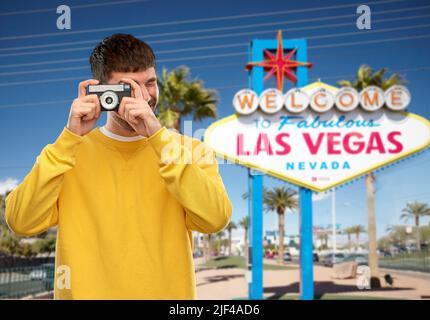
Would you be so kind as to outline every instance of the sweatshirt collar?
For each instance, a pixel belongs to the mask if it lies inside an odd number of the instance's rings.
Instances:
[[[102,128],[98,127],[92,131],[92,133],[96,139],[111,148],[121,151],[127,152],[136,151],[146,146],[148,138],[143,136],[139,136],[139,138],[133,141],[123,141],[116,138],[121,136],[116,135],[117,137],[108,134],[107,136],[105,132],[102,132]],[[126,137],[121,137],[124,138]]]
[[[118,135],[110,131],[105,127],[107,126],[104,126],[100,127],[101,134],[102,133],[106,136],[115,140],[127,142],[135,141],[143,139],[145,139],[145,137],[140,135],[129,137]]]

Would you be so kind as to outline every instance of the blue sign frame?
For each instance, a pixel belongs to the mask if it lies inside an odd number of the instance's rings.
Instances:
[[[250,300],[263,299],[263,176],[264,174],[254,170],[248,170],[249,184],[248,196],[249,200],[249,228],[248,228],[250,243],[249,257],[250,277],[249,291],[248,296]],[[313,300],[314,296],[313,271],[313,250],[312,227],[312,190],[303,187],[299,187],[300,229],[300,295],[302,300]],[[248,50],[248,61],[260,61],[264,60],[264,50],[276,50],[278,44],[277,40],[257,40],[252,41]],[[264,72],[263,67],[255,66],[249,73],[248,77],[249,87],[259,95],[264,89]],[[282,40],[284,50],[291,50],[297,47],[296,56],[296,60],[301,61],[307,61],[307,43],[305,39],[298,39],[296,40]],[[308,69],[305,67],[298,67],[296,75],[298,80],[296,86],[301,87],[308,84]]]

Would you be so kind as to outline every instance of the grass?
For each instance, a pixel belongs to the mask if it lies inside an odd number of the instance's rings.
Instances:
[[[315,297],[314,301],[315,300],[400,300],[398,299],[394,299],[382,297],[367,296],[349,295],[324,294],[323,295],[319,297]],[[300,300],[300,295],[298,294],[287,294],[283,296],[278,300]],[[248,298],[242,297],[240,298],[235,298],[232,300],[248,300]]]
[[[415,271],[424,272],[430,272],[430,257],[429,252],[416,252],[410,253],[397,255],[393,257],[385,257],[380,259],[379,262],[380,267],[396,269],[403,270]]]
[[[381,297],[368,296],[362,295],[364,296],[354,295],[345,295],[327,294],[323,294],[323,295],[319,297],[315,297],[315,300],[398,300],[396,299],[387,298]],[[299,300],[301,296],[297,295],[294,295],[288,294],[281,297],[281,300]]]
[[[210,260],[203,264],[202,266],[219,269],[230,268],[236,268],[247,269],[244,257],[236,256],[227,256],[225,257],[218,257]],[[263,270],[289,270],[296,269],[298,268],[293,266],[277,265],[267,264],[263,264]]]

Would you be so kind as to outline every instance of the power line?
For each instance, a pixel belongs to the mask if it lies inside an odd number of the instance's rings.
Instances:
[[[0,65],[0,68],[22,67],[32,66],[43,65],[55,64],[64,63],[76,62],[89,61],[89,58],[87,57],[85,58],[80,58],[68,59],[58,60],[44,61],[38,62],[24,63],[12,64],[4,65]]]
[[[185,48],[186,49],[162,50],[156,52],[156,55],[171,53],[176,53],[192,51],[215,49],[238,47],[245,47],[249,44],[245,43],[238,43],[233,44],[229,44],[208,46]],[[0,76],[8,76],[28,74],[45,73],[62,71],[81,70],[88,69],[88,66],[79,66],[75,67],[68,67],[56,68],[37,70],[28,70],[22,71],[6,72],[0,73]],[[425,28],[430,27],[430,24],[419,24],[421,25],[416,25],[399,27],[387,28],[376,30],[366,32],[365,36],[366,35],[377,33],[388,32],[393,31],[406,30],[420,28]],[[362,33],[355,31],[354,32],[338,33],[328,34],[315,36],[303,37],[309,39],[316,39],[331,38],[347,36],[352,36],[363,35]],[[168,61],[168,59],[162,59],[158,62],[164,62]],[[11,53],[6,55],[12,55]],[[0,55],[0,57],[5,55]]]
[[[166,43],[179,42],[190,41],[203,40],[216,39],[236,37],[241,36],[258,35],[267,34],[275,32],[279,30],[279,28],[263,31],[242,32],[238,33],[230,33],[217,35],[201,36],[168,39],[151,41],[150,42],[151,45],[157,43],[157,44]],[[328,28],[332,27],[347,26],[352,24],[350,23],[338,23],[334,24],[300,27],[284,29],[283,31],[286,32],[304,30],[312,30]],[[413,17],[401,18],[391,18],[374,20],[373,22],[394,21],[406,20]],[[428,15],[420,15],[419,16],[415,16],[412,18],[420,18]]]
[[[14,104],[0,105],[0,109],[14,108],[19,107],[24,107],[40,105],[50,105],[64,103],[70,103],[74,98],[58,100],[49,101],[34,102]],[[430,66],[418,66],[420,67],[405,68],[401,69],[391,70],[390,73],[408,72],[421,71],[430,71]],[[325,77],[313,77],[309,80],[326,79],[349,78],[357,76],[355,74],[334,75]],[[235,85],[218,86],[209,88],[215,90],[246,87],[246,84],[233,84]],[[66,78],[68,79],[79,80],[83,79],[83,77],[78,77],[74,78]]]
[[[383,39],[363,41],[348,42],[333,44],[322,45],[308,46],[308,49],[329,48],[360,45],[363,44],[378,44],[387,42],[400,41],[429,38],[430,34],[425,35],[411,36]],[[180,58],[164,59],[159,60],[159,62],[168,62],[196,60],[236,56],[244,56],[248,54],[245,52],[236,52],[234,53],[222,54],[204,55],[189,57]],[[76,80],[84,78],[82,77],[69,77],[67,78],[36,80],[26,81],[10,82],[0,83],[0,87],[10,86],[15,85],[38,84],[43,83],[49,83],[63,81]]]
[[[22,107],[34,106],[43,105],[48,105],[55,104],[68,103],[72,101],[73,101],[74,98],[72,99],[57,100],[49,101],[36,102],[24,103],[16,104],[4,105],[0,105],[0,109],[5,109],[9,108]]]
[[[208,36],[198,37],[194,37],[188,38],[162,40],[158,42],[171,42],[197,40],[206,40],[210,38],[222,38],[243,35],[262,34],[271,33],[278,30],[273,29],[268,31],[251,32],[247,32],[231,34],[232,33],[227,34]],[[54,60],[37,62],[0,65],[0,68],[22,67],[29,66],[35,66],[55,64],[61,63],[78,62],[88,61],[88,58],[78,58],[74,59],[70,59]],[[299,27],[295,28],[290,28],[287,30],[283,30],[288,32],[293,31],[328,28],[333,27],[337,27],[341,26],[348,25],[348,23],[332,24],[316,26]],[[414,16],[401,17],[393,18],[389,18],[374,20],[374,23],[403,20],[427,17],[430,15],[416,15]],[[335,18],[333,17],[326,17],[323,19],[330,18]]]
[[[311,18],[291,20],[283,22],[274,22],[255,24],[212,28],[196,29],[191,30],[170,32],[151,34],[138,35],[134,37],[142,39],[148,39],[156,37],[173,36],[196,33],[233,30],[266,26],[281,25],[285,25],[298,23],[317,22],[336,19],[357,17],[355,14],[349,14],[347,15],[327,16],[325,17]],[[93,40],[77,41],[37,45],[1,48],[0,51],[23,50],[32,49],[51,47],[66,46],[78,44],[85,44],[90,43],[94,44],[98,43],[101,39],[91,39]],[[385,10],[380,12],[372,12],[373,16],[377,15],[402,12],[421,10],[430,8],[427,4],[426,6],[422,6],[405,8],[389,10]],[[407,19],[410,19],[410,17],[403,18],[402,16],[397,18],[392,18],[386,21],[395,21]],[[170,39],[168,40],[181,41],[187,40],[186,37],[178,40],[174,39]],[[160,42],[154,41],[151,43],[163,43],[167,40],[162,40]],[[427,15],[420,16],[418,15],[413,17],[415,18],[426,17]],[[384,21],[384,19],[371,21],[374,22]],[[337,26],[338,24],[334,24],[333,26]],[[339,24],[341,26],[346,24]]]
[[[49,50],[28,52],[14,53],[0,54],[0,57],[15,56],[19,56],[30,55],[32,56],[41,54],[65,52],[77,51],[81,51],[93,49],[93,47],[82,47],[78,48],[59,49]],[[187,48],[185,49],[163,50],[156,52],[156,54],[172,53],[179,52],[191,51],[194,49],[192,48]],[[239,46],[236,44],[232,44],[228,45],[221,45],[221,47],[228,47]],[[201,48],[207,48],[209,49],[215,46],[206,46]],[[195,47],[197,51],[199,47]],[[245,44],[240,44],[241,47]],[[269,31],[273,33],[273,30]]]
[[[430,34],[425,35],[409,36],[384,39],[381,39],[364,41],[346,42],[334,44],[308,46],[308,49],[329,48],[351,46],[359,45],[364,44],[378,44],[387,42],[400,41],[429,38]],[[196,60],[200,60],[205,59],[226,57],[239,56],[244,56],[248,54],[245,52],[236,52],[232,53],[222,54],[204,55],[180,58],[162,59],[158,62],[170,62]],[[82,77],[69,77],[67,78],[54,79],[36,80],[26,81],[10,82],[0,83],[0,87],[16,85],[32,84],[47,83],[73,80],[82,79]]]
[[[172,32],[161,33],[140,35],[136,35],[135,38],[145,39],[145,40],[156,37],[174,36],[186,34],[209,32],[222,31],[242,29],[251,28],[255,28],[265,26],[283,25],[295,23],[321,21],[343,18],[348,18],[356,15],[339,15],[337,16],[332,16],[316,18],[293,20],[281,22],[273,22],[254,24],[250,24],[234,26],[201,29]],[[1,48],[0,51],[5,51],[22,50],[42,48],[50,47],[67,46],[78,44],[85,44],[92,43],[93,45],[99,42],[101,39],[91,39],[93,40],[78,41],[74,41],[59,43],[46,44],[26,46],[19,46],[15,47]]]
[[[63,32],[57,32],[33,34],[16,36],[0,37],[0,41],[9,40],[29,39],[54,36],[63,36],[75,34],[93,33],[97,32],[114,31],[141,28],[155,27],[190,24],[194,23],[207,22],[221,21],[235,19],[242,19],[286,14],[311,12],[344,8],[355,7],[363,3],[356,3],[352,4],[348,4],[311,8],[287,10],[270,12],[245,14],[237,15],[213,17],[214,18],[204,18],[163,22],[143,24],[101,28],[97,28],[82,30]],[[403,2],[407,0],[384,0],[380,1],[372,2],[372,6],[383,4]]]
[[[247,43],[229,44],[187,48],[168,50],[158,50],[155,55],[201,50],[238,47],[247,46]],[[93,47],[86,47],[84,48],[76,48],[62,49],[39,51],[15,53],[10,53],[0,54],[0,57],[14,56],[31,55],[59,52],[77,51],[89,49]],[[376,33],[400,30],[405,30],[430,26],[427,24],[422,24],[420,25],[415,25],[381,29],[377,30],[366,31],[365,35]],[[333,27],[347,26],[351,23],[338,23],[336,24],[332,24],[316,26],[303,27],[291,28],[287,30],[282,30],[285,32],[314,29],[321,29]],[[364,34],[357,31],[344,33],[335,33],[326,35],[310,36],[303,36],[308,39],[319,39],[350,35],[353,36]],[[426,17],[430,17],[430,13],[425,15],[381,19],[374,21],[375,23],[411,19]],[[258,32],[242,33],[246,35],[269,33],[274,32],[278,30],[271,29],[273,30],[257,31]],[[30,73],[30,71],[22,71],[15,74],[21,74]],[[84,61],[85,59],[74,60],[77,61]],[[7,67],[7,65],[0,65],[0,67]],[[81,67],[76,67],[76,69],[84,69]],[[56,61],[50,61],[51,65]],[[14,73],[5,73],[9,75]],[[232,34],[227,35],[232,37]],[[64,62],[61,59],[60,62]],[[46,72],[45,70],[40,72]]]
[[[350,42],[346,42],[339,44],[315,45],[317,46],[308,46],[308,49],[325,48],[332,48],[336,47],[353,46],[363,44],[368,44],[379,43],[395,41],[402,41],[416,39],[420,39],[429,38],[430,34],[426,34],[428,35],[411,36],[394,38],[386,39],[374,40],[362,41]]]
[[[82,5],[68,6],[72,9],[78,9],[96,7],[104,6],[117,5],[122,5],[132,3],[143,2],[147,2],[151,0],[123,0],[121,1],[116,1],[100,3],[95,3]],[[56,8],[57,7],[52,7],[54,8],[46,8],[27,10],[18,11],[6,12],[0,13],[0,16],[8,16],[26,14],[38,13],[49,12],[54,12]]]
[[[314,80],[319,80],[336,79],[343,78],[347,79],[348,78],[352,78],[356,76],[356,74],[343,74],[345,75],[340,75],[324,77],[313,77],[309,79]],[[407,72],[414,71],[425,71],[429,70],[430,72],[430,66],[426,67],[421,67],[413,68],[399,69],[391,71],[393,73]]]
[[[16,82],[0,83],[0,87],[4,87],[12,85],[13,86],[14,85],[33,84],[49,83],[56,82],[66,81],[77,80],[84,78],[82,76],[80,77],[70,77],[54,79],[37,80],[31,81],[20,81]]]

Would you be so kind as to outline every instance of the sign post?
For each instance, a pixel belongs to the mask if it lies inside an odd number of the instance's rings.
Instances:
[[[263,174],[250,171],[251,187],[251,194],[252,208],[249,214],[250,220],[250,239],[251,247],[250,264],[252,268],[249,299],[263,299],[263,293],[263,197]],[[301,295],[302,299],[313,299],[313,250],[312,227],[312,191],[301,186],[299,194],[300,198],[301,240],[300,260],[301,268]],[[292,50],[296,50],[296,60],[301,61],[307,61],[307,45],[306,40],[302,39],[298,40],[283,40],[278,38],[278,40],[256,40],[252,41],[249,51],[249,61],[260,61],[264,59],[264,50],[279,49],[280,41],[282,41],[282,49]],[[259,95],[264,90],[264,68],[256,66],[249,74],[248,80],[250,88]],[[301,87],[308,84],[308,68],[298,68],[296,73],[297,79],[297,85]]]
[[[250,265],[252,266],[251,275],[251,282],[249,296],[250,301],[251,300],[263,299],[263,174],[257,171],[250,170],[251,188],[251,198],[252,204],[250,224],[251,236],[250,241],[251,245],[250,256]]]
[[[313,248],[312,225],[312,190],[300,186],[299,191],[300,219],[300,295],[302,300],[313,300],[314,296],[313,271]]]
[[[252,267],[250,273],[251,281],[249,287],[249,299],[252,300],[263,299],[263,173],[253,170],[249,170],[249,178],[251,183],[249,196],[251,199],[251,203],[252,207],[249,207],[249,224],[250,244],[251,244],[248,256],[250,266]],[[252,72],[250,72],[248,78],[249,85],[256,92],[262,93],[264,87],[263,78],[263,72],[262,68],[257,68]],[[263,59],[263,50],[260,46],[257,39],[257,44],[253,41],[248,51],[249,60],[254,59]]]

